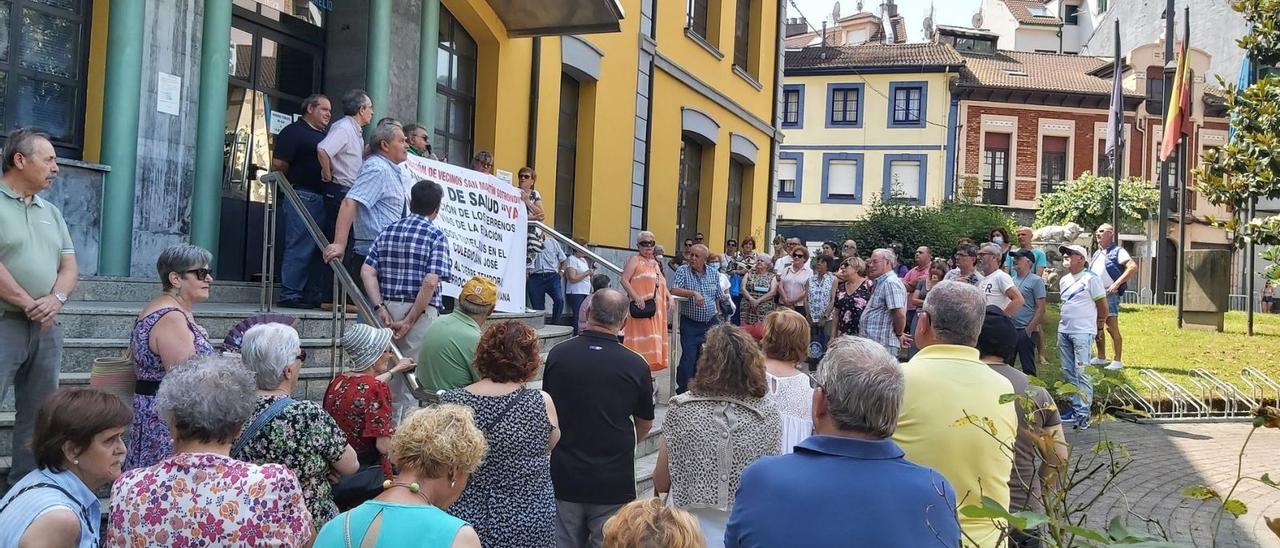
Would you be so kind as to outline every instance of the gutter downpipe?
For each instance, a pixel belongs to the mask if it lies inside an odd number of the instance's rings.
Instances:
[[[785,60],[785,51],[783,47],[783,31],[785,16],[785,0],[779,0],[777,11],[775,31],[776,56],[775,79],[772,100],[772,117],[774,133],[771,143],[771,150],[769,160],[769,171],[768,194],[766,198],[766,214],[764,236],[764,242],[771,242],[776,229],[775,208],[775,200],[777,193],[776,169],[782,136],[779,115],[779,99],[783,83]]]
[[[540,84],[541,46],[541,37],[533,37],[532,43],[529,108],[527,143],[526,147],[526,166],[535,167],[536,159],[538,124],[538,116],[540,104],[539,88]]]

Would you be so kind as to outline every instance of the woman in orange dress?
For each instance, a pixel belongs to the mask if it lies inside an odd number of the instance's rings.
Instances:
[[[653,233],[643,230],[637,237],[638,253],[627,260],[621,276],[622,285],[636,307],[644,307],[647,300],[654,299],[657,313],[648,318],[638,318],[628,315],[624,327],[624,345],[643,356],[654,373],[666,369],[669,361],[669,338],[667,328],[667,306],[669,299],[665,277],[662,273],[661,265],[655,258],[656,239]]]

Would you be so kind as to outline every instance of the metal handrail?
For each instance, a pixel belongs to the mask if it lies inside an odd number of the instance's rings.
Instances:
[[[299,214],[313,241],[322,253],[330,243],[323,231],[307,211],[299,196],[284,174],[273,171],[259,178],[262,182],[268,185],[267,191],[270,196],[274,187]],[[345,311],[344,301],[346,296],[351,296],[357,308],[360,318],[374,327],[382,328],[381,323],[368,301],[352,279],[339,258],[334,258],[325,262],[332,270],[336,282],[340,285],[344,295],[340,302],[335,303],[334,309]],[[272,304],[270,297],[270,289],[273,285],[274,269],[264,273],[263,279],[264,302],[265,309],[269,311]],[[421,398],[421,386],[415,376],[409,372],[403,372],[411,390]],[[403,353],[392,343],[390,350],[397,361],[404,359]],[[270,214],[272,218],[269,222],[274,227],[278,208],[270,207]]]
[[[562,244],[571,249],[580,252],[597,263],[603,266],[608,270],[618,274],[622,274],[622,269],[604,258],[545,224],[539,221],[528,221],[529,225],[536,227]]]

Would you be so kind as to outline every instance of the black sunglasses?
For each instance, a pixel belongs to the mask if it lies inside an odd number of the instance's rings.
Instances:
[[[640,241],[636,244],[640,247],[651,247],[656,245],[656,241],[651,240],[648,240],[644,241]]]
[[[197,268],[184,271],[183,275],[184,274],[194,274],[198,280],[202,280],[210,278],[212,274],[212,270],[208,268]]]
[[[798,259],[804,259],[806,255],[797,253],[798,254],[793,254],[792,257]]]

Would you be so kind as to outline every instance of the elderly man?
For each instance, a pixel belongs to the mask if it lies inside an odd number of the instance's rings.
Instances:
[[[952,280],[964,282],[976,287],[981,280],[982,276],[976,269],[978,251],[977,247],[970,243],[962,243],[957,246],[953,258],[955,268],[951,269],[944,277],[944,280]]]
[[[1085,370],[1089,364],[1090,350],[1094,337],[1098,335],[1108,319],[1107,291],[1103,282],[1095,273],[1087,269],[1086,249],[1078,245],[1064,245],[1059,248],[1069,272],[1059,280],[1059,290],[1061,305],[1058,332],[1058,345],[1061,357],[1060,362],[1065,380],[1077,387],[1078,393],[1071,395],[1072,408],[1061,415],[1063,422],[1071,421],[1075,429],[1085,429],[1089,428],[1090,406],[1093,390],[1091,380]]]
[[[345,263],[354,280],[360,279],[359,271],[374,240],[386,227],[405,216],[405,194],[400,165],[407,157],[407,144],[402,130],[398,125],[384,124],[376,127],[371,136],[372,143],[376,153],[368,158],[361,166],[355,182],[343,201],[337,217],[334,241],[323,252],[325,262],[337,258],[343,258],[346,253],[349,235],[354,224],[354,241],[352,247],[352,257],[346,258]]]
[[[1121,298],[1127,288],[1127,282],[1137,273],[1137,265],[1126,250],[1117,243],[1115,228],[1110,224],[1102,224],[1096,231],[1098,247],[1089,262],[1089,268],[1099,279],[1106,290],[1106,298],[1108,310],[1105,335],[1101,330],[1096,337],[1098,356],[1091,363],[1095,365],[1103,365],[1106,370],[1118,370],[1122,368],[1122,338],[1118,322],[1119,306]],[[1106,334],[1111,336],[1114,350],[1114,360],[1106,361]]]
[[[1009,480],[1014,460],[1005,448],[1013,446],[1017,431],[1016,409],[1012,402],[1001,403],[1001,396],[1013,392],[1011,382],[981,361],[976,348],[985,313],[985,299],[977,288],[960,282],[943,281],[930,290],[919,314],[915,339],[921,350],[903,367],[906,380],[905,395],[894,440],[904,448],[908,460],[940,471],[954,487],[958,498],[957,507],[981,504],[982,497],[989,497],[1007,509],[1010,499]],[[982,548],[994,548],[1003,542],[999,524],[990,519],[961,516],[960,524],[967,537]]]
[[[726,547],[829,546],[959,546],[960,531],[955,512],[956,495],[947,480],[937,471],[906,460],[903,449],[889,438],[895,432],[904,389],[903,368],[876,343],[862,338],[844,337],[837,340],[819,365],[811,406],[815,434],[797,445],[793,454],[761,458],[744,470],[725,532]]]
[[[325,138],[331,115],[330,101],[324,94],[314,94],[303,101],[303,115],[280,131],[275,140],[271,169],[284,174],[296,191],[307,213],[322,227],[327,225],[328,217],[325,205],[325,190],[318,155],[318,147]],[[317,251],[301,212],[291,206],[283,208],[284,246],[281,268],[281,288],[278,305],[287,308],[313,308],[319,301],[319,295],[326,290],[317,286],[322,276],[318,264],[314,264]]]
[[[336,220],[347,193],[356,180],[364,159],[365,145],[362,128],[372,122],[374,114],[372,102],[364,90],[352,89],[345,94],[341,101],[344,117],[333,123],[324,139],[317,146],[317,157],[325,187],[326,230],[336,230]],[[336,241],[340,238],[345,243],[348,239],[348,233],[335,234],[330,241]]]
[[[480,380],[480,375],[473,365],[475,352],[481,333],[481,328],[493,313],[497,303],[497,286],[491,279],[481,276],[474,276],[463,285],[453,312],[441,316],[430,324],[421,340],[416,369],[416,377],[424,390],[434,392],[464,387]]]
[[[1012,253],[1021,250],[1025,250],[1031,253],[1034,261],[1033,270],[1036,275],[1042,277],[1045,269],[1048,266],[1047,257],[1044,251],[1032,246],[1033,230],[1029,227],[1023,226],[1017,229],[1016,235],[1018,242],[1018,246],[1009,249],[1008,256],[1006,260],[1005,267],[1008,272],[1012,274],[1016,267]]]
[[[416,356],[424,334],[441,309],[441,284],[452,276],[452,264],[448,240],[442,229],[433,222],[438,215],[444,190],[434,181],[422,180],[411,189],[410,215],[388,225],[374,240],[361,268],[361,278],[371,303],[383,325],[393,329],[397,347],[404,356]],[[405,413],[416,407],[416,400],[401,376],[395,376],[390,383],[398,423]],[[350,195],[358,195],[355,188]]]
[[[434,160],[439,160],[433,153],[430,141],[429,131],[426,127],[416,123],[412,123],[402,127],[405,134],[409,153],[421,157]]]
[[[648,434],[655,415],[652,379],[646,359],[622,345],[617,336],[628,316],[630,300],[625,293],[606,287],[592,294],[586,330],[580,335],[556,346],[548,353],[542,387],[555,403],[562,435],[551,456],[551,471],[557,507],[557,546],[599,548],[603,541],[602,528],[605,522],[625,504],[636,499],[634,457],[635,445]]]
[[[475,153],[472,159],[471,168],[472,170],[491,175],[494,175],[494,157],[488,150],[482,150]]]
[[[793,260],[792,253],[796,247],[800,247],[804,245],[803,241],[799,238],[794,237],[786,239],[784,248],[786,253],[775,262],[774,271],[778,273],[784,272],[787,267],[791,266]]]
[[[900,350],[910,344],[910,337],[906,331],[906,317],[907,295],[905,286],[895,272],[896,258],[893,252],[886,248],[880,248],[873,251],[866,264],[868,278],[874,280],[874,288],[860,319],[859,326],[859,335],[877,342],[884,346],[892,356],[897,357]]]
[[[694,376],[707,331],[717,323],[718,311],[717,299],[721,293],[719,275],[707,268],[708,247],[696,243],[689,249],[689,263],[679,267],[672,280],[670,291],[672,295],[689,299],[680,306],[681,356],[677,371],[677,393],[685,393],[688,383]]]
[[[35,464],[31,443],[40,404],[58,388],[63,346],[63,333],[57,316],[77,283],[78,269],[73,245],[65,220],[58,208],[37,195],[51,186],[59,170],[55,150],[47,134],[27,129],[18,129],[8,134],[3,150],[3,174],[0,178],[0,400],[4,399],[10,386],[14,387],[16,414],[12,440],[13,458],[8,481],[12,485],[33,469]]]
[[[843,242],[841,250],[841,259],[847,259],[851,257],[858,256],[858,249],[857,244],[854,240],[850,239]]]
[[[529,302],[532,308],[540,313],[545,313],[546,299],[549,295],[552,302],[551,322],[558,325],[561,321],[565,303],[563,287],[563,276],[568,264],[568,256],[555,238],[539,230],[539,236],[542,241],[542,249],[534,256],[527,268],[528,272],[526,291]]]
[[[1036,353],[1042,346],[1041,327],[1045,312],[1047,289],[1044,280],[1032,271],[1035,264],[1035,255],[1029,250],[1021,249],[1010,252],[1010,256],[1014,260],[1013,283],[1023,297],[1023,306],[1010,316],[1017,331],[1016,352],[1021,370],[1028,375],[1036,375]]]
[[[984,243],[980,249],[978,256],[982,278],[978,285],[979,289],[983,292],[987,305],[994,305],[1004,311],[1006,315],[1012,315],[1023,306],[1024,300],[1021,293],[1014,284],[1012,278],[1000,268],[1002,251],[999,245],[994,243]]]

